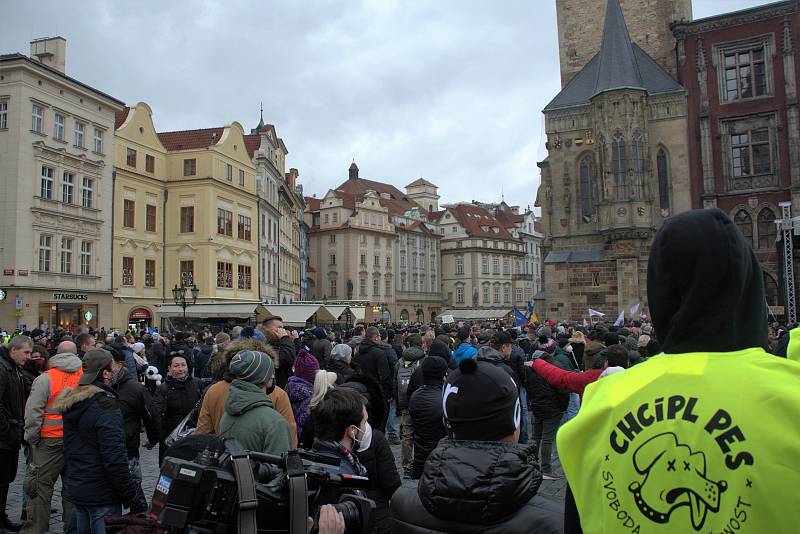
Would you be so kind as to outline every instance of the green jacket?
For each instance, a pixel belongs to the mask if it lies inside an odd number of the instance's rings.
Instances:
[[[567,351],[562,348],[557,348],[554,354],[554,359],[562,364],[562,368],[567,370],[574,371],[578,370],[575,365],[573,357]]]
[[[230,392],[225,402],[224,413],[220,422],[219,437],[236,439],[244,449],[263,453],[280,454],[287,452],[291,447],[290,429],[285,419],[275,410],[264,389],[251,383],[236,379],[231,383]]]

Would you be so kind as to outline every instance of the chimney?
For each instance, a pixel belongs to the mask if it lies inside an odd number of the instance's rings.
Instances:
[[[353,162],[349,168],[349,179],[352,180],[357,180],[359,177],[359,170],[355,162]]]
[[[62,37],[46,37],[31,41],[30,56],[44,64],[65,74],[66,44],[66,40]]]
[[[288,185],[292,190],[296,190],[296,185],[297,179],[299,175],[299,171],[295,168],[290,168],[289,172],[285,175]]]

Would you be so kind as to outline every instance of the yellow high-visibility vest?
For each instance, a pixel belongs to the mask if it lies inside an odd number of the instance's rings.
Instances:
[[[693,353],[657,356],[626,371],[609,376],[587,387],[579,415],[563,426],[556,437],[559,456],[576,501],[584,533],[797,533],[800,529],[800,365],[756,348],[728,353]]]

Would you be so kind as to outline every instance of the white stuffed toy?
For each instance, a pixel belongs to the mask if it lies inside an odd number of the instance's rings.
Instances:
[[[151,365],[147,367],[145,374],[147,380],[155,381],[156,386],[160,386],[162,381],[162,376],[158,370],[155,366]]]

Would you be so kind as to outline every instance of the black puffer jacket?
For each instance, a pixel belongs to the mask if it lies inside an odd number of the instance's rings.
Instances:
[[[523,533],[541,534],[561,533],[563,526],[563,504],[552,499],[536,497],[542,478],[533,446],[509,444],[499,442],[459,441],[444,439],[430,455],[418,487],[405,486],[396,492],[391,501],[391,513],[394,520],[393,533],[469,533],[492,534]]]
[[[25,386],[23,376],[20,369],[10,357],[9,348],[0,345],[0,449],[16,451],[20,449],[23,438],[25,395]]]
[[[195,348],[194,363],[194,376],[198,378],[208,378],[209,376],[207,369],[207,365],[213,352],[213,345],[204,344]]]
[[[513,364],[509,359],[504,359],[499,351],[489,346],[484,346],[479,349],[477,360],[490,363],[500,368],[511,376],[517,386],[520,384],[518,377]]]
[[[346,388],[356,391],[367,398],[368,402],[367,410],[368,414],[368,420],[374,429],[380,429],[385,424],[388,413],[388,405],[379,384],[371,377],[360,372],[356,372],[348,381],[337,387]]]
[[[136,495],[136,489],[128,467],[122,416],[115,395],[107,385],[96,382],[63,393],[56,402],[56,409],[63,414],[64,434],[64,453],[68,484],[67,499],[74,504],[86,506],[99,506],[133,502]]]
[[[326,371],[335,372],[337,375],[336,385],[340,385],[350,380],[356,371],[349,365],[345,361],[329,358],[327,362]]]
[[[129,458],[139,457],[140,437],[143,424],[146,431],[149,442],[155,444],[159,441],[159,437],[156,418],[152,415],[152,399],[148,390],[140,383],[132,378],[125,368],[123,374],[112,387],[118,396],[118,401],[122,414],[124,424],[126,448]]]
[[[443,414],[442,393],[443,383],[440,379],[438,386],[432,383],[426,384],[416,390],[409,403],[409,412],[412,418],[413,434],[413,450],[412,479],[420,478],[427,458],[446,434],[446,430],[443,421]]]
[[[357,355],[353,357],[361,369],[362,373],[373,378],[380,384],[384,397],[388,399],[392,398],[392,389],[393,378],[386,349],[381,345],[375,343],[369,339],[365,339],[359,346]]]
[[[193,410],[202,396],[203,389],[201,379],[189,377],[184,381],[175,380],[167,374],[166,380],[156,390],[153,401],[154,414],[158,422],[159,434],[159,441],[162,442],[182,420],[187,414]]]
[[[525,367],[526,376],[525,384],[531,413],[536,417],[545,419],[560,416],[566,409],[569,403],[569,391],[558,389],[551,385],[529,367]],[[551,355],[547,355],[542,357],[544,361],[563,369],[563,365]]]
[[[375,523],[373,533],[386,533],[391,532],[391,520],[389,514],[389,502],[392,496],[400,486],[401,482],[396,465],[396,461],[388,442],[383,433],[373,428],[371,445],[366,451],[355,453],[359,460],[367,470],[371,486],[367,493],[367,497],[375,501],[376,506],[375,513]]]
[[[288,382],[288,378],[293,375],[292,369],[297,352],[297,348],[294,342],[290,336],[285,336],[277,341],[270,341],[271,345],[278,355],[278,365],[275,370],[274,374],[275,378],[275,384],[285,390]]]

